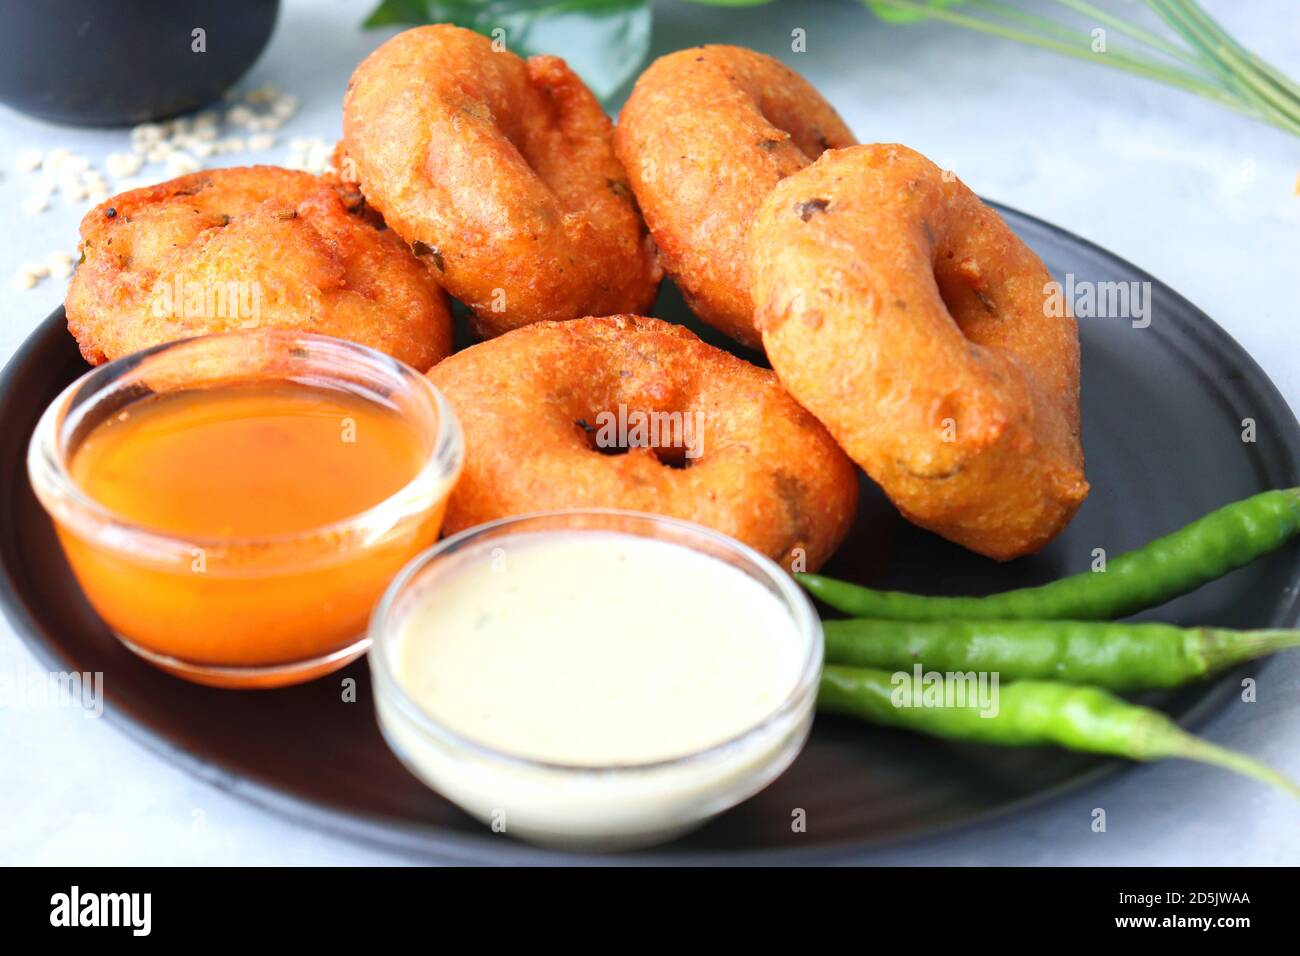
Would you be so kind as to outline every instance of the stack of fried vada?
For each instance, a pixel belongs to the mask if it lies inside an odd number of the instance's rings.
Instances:
[[[523,512],[583,507],[626,508],[683,517],[728,533],[795,570],[814,570],[832,555],[854,519],[860,464],[910,520],[982,554],[1004,560],[1039,549],[1065,526],[1087,493],[1079,435],[1077,329],[1045,307],[1049,276],[1039,259],[965,186],[904,146],[862,146],[808,81],[770,57],[736,47],[701,47],[664,56],[644,71],[614,129],[591,93],[558,57],[519,58],[475,33],[442,24],[399,33],[359,65],[347,89],[337,175],[325,178],[264,167],[203,172],[117,197],[90,211],[82,225],[84,261],[68,291],[67,320],[88,361],[99,362],[172,338],[241,327],[242,319],[156,309],[159,283],[254,283],[262,292],[259,321],[354,339],[426,370],[457,411],[466,438],[466,466],[445,518],[448,532]],[[765,349],[772,372],[706,344],[684,328],[645,316],[666,270],[698,316],[742,344]],[[447,292],[467,306],[480,343],[452,356]],[[622,430],[628,415],[674,422],[680,442],[667,445]],[[600,427],[614,416],[621,424],[612,443]]]
[[[668,271],[697,315],[746,345],[760,342],[785,388],[820,420],[911,521],[982,554],[1002,560],[1037,551],[1065,527],[1087,494],[1080,440],[1078,338],[1074,320],[1045,309],[1050,274],[1030,249],[964,185],[906,147],[853,145],[852,134],[807,82],[771,58],[733,47],[703,47],[663,56],[641,75],[620,119],[615,142]]]

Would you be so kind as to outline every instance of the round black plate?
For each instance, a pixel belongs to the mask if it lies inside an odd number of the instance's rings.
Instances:
[[[15,629],[51,669],[105,672],[106,713],[141,742],[217,786],[308,823],[427,858],[505,863],[574,861],[580,858],[534,849],[489,832],[417,782],[386,749],[375,725],[364,664],[306,686],[267,692],[216,691],[179,681],[141,662],[117,643],[83,601],[25,476],[24,453],[37,417],[58,390],[85,369],[59,311],[47,319],[7,366],[0,388],[0,596]],[[936,593],[977,593],[1041,582],[1088,567],[1095,547],[1115,556],[1227,502],[1269,488],[1300,485],[1300,426],[1260,368],[1208,317],[1150,276],[1087,242],[1017,212],[1002,211],[1058,277],[1072,272],[1077,280],[1151,283],[1152,322],[1146,329],[1119,318],[1082,318],[1084,440],[1093,492],[1066,533],[1038,556],[998,566],[905,524],[869,482],[857,528],[826,572],[881,586]],[[1123,764],[1054,750],[1005,750],[963,746],[821,717],[805,751],[788,772],[767,790],[686,838],[651,852],[613,858],[621,862],[764,862],[870,858],[869,848],[970,823],[1095,779]],[[1248,627],[1294,626],[1300,618],[1300,598],[1287,586],[1300,578],[1300,549],[1292,546],[1150,614],[1172,622]],[[1186,723],[1206,715],[1235,691],[1236,675],[1149,699]],[[675,290],[666,289],[656,314],[680,320],[687,315]],[[815,826],[792,834],[792,809],[801,807]],[[357,680],[357,702],[342,702],[341,679]],[[1243,419],[1255,420],[1256,442],[1242,441]]]

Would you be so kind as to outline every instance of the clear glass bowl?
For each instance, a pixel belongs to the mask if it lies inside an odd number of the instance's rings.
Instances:
[[[688,831],[761,790],[788,767],[807,740],[822,666],[823,640],[820,620],[802,590],[777,564],[747,546],[720,533],[682,520],[635,512],[596,510],[541,513],[499,520],[451,536],[412,561],[392,583],[371,620],[372,645],[369,655],[379,724],[389,746],[416,776],[483,822],[531,842],[569,849],[624,850],[666,841]],[[730,564],[767,588],[790,613],[799,669],[793,689],[775,710],[737,736],[696,752],[656,762],[603,767],[552,763],[512,754],[471,740],[436,720],[406,692],[397,674],[406,617],[467,562],[486,562],[513,538],[578,531],[615,532],[648,537],[686,547]]]
[[[95,368],[67,387],[44,413],[29,444],[28,471],[36,495],[53,520],[67,558],[90,603],[127,647],[156,665],[185,678],[217,686],[270,687],[307,680],[343,666],[366,650],[368,616],[391,580],[410,558],[437,540],[448,495],[462,469],[463,443],[456,417],[437,389],[417,371],[377,351],[335,338],[283,330],[263,329],[199,337],[160,345]],[[428,456],[413,480],[389,498],[352,517],[305,531],[254,538],[176,536],[136,524],[94,500],[72,479],[68,465],[84,438],[102,421],[134,403],[161,394],[277,379],[344,391],[398,411],[418,432]]]

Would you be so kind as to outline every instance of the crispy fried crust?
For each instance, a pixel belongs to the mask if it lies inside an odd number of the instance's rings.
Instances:
[[[908,519],[989,557],[1008,559],[1038,550],[1063,529],[1087,494],[1079,432],[1079,348],[1075,321],[1045,308],[1051,276],[1036,255],[964,185],[906,146],[874,145],[832,152],[774,188],[756,219],[752,236],[753,293],[764,346],[786,389],[825,424],[843,448],[876,480]]]
[[[313,175],[273,167],[261,166],[203,171],[113,197],[90,211],[81,223],[83,261],[70,284],[65,303],[69,327],[88,362],[98,364],[156,344],[195,335],[256,326],[273,326],[337,336],[375,347],[424,371],[451,352],[451,322],[447,296],[396,236],[378,227],[363,214],[359,195]]]
[[[788,566],[802,548],[808,570],[820,566],[842,540],[856,511],[857,471],[820,424],[783,391],[774,374],[703,343],[687,329],[655,319],[625,315],[532,325],[460,352],[428,373],[457,411],[466,440],[465,470],[451,498],[444,528],[449,533],[504,516],[558,508],[608,507],[648,511],[692,520],[734,536]],[[702,454],[684,467],[672,467],[663,460],[685,461],[680,451],[635,447],[615,456],[596,450],[607,413],[617,416],[620,404],[629,413],[675,412],[701,416]]]
[[[690,307],[703,320],[749,346],[759,347],[749,289],[747,231],[763,198],[779,180],[807,166],[826,149],[852,145],[857,140],[831,107],[806,80],[777,60],[741,47],[705,46],[676,52],[658,59],[641,75],[619,118],[614,144],[656,243],[666,271],[681,288]]]
[[[474,311],[477,332],[492,336],[532,322],[649,309],[662,274],[621,165],[613,155],[611,125],[596,99],[561,59],[542,55],[525,61],[507,51],[494,51],[490,39],[447,24],[410,29],[389,40],[357,67],[344,102],[344,167],[356,176],[367,199],[429,265],[445,288]]]

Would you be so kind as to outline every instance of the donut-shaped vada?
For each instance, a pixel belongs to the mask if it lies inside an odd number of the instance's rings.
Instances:
[[[820,420],[911,521],[981,554],[1004,560],[1038,550],[1064,528],[1088,493],[1080,442],[1079,347],[1075,321],[1046,307],[1051,276],[1037,256],[967,187],[916,152],[898,145],[871,145],[828,153],[809,168],[781,182],[767,198],[753,228],[753,292],[765,350],[785,388]]]
[[[357,180],[367,199],[434,272],[441,285],[473,310],[476,332],[493,335],[533,322],[649,309],[662,275],[626,177],[612,150],[612,125],[593,95],[559,57],[538,56],[525,61],[477,33],[445,24],[410,29],[387,41],[356,67],[344,103],[343,175]]]
[[[759,206],[776,182],[806,166],[827,149],[849,146],[857,141],[835,111],[807,81],[779,61],[748,49],[730,46],[704,46],[661,56],[641,75],[619,117],[614,143],[668,274],[681,289],[689,306],[701,319],[748,346],[760,347],[749,289],[748,231]]]
[[[207,170],[115,196],[88,212],[81,223],[81,261],[64,300],[68,324],[86,360],[94,365],[156,344],[192,336],[260,326],[295,329],[346,338],[385,352],[423,371],[450,353],[452,344],[451,318],[446,294],[399,238],[378,226],[355,190],[304,172],[262,166]]]
[[[688,519],[732,535],[788,567],[811,570],[821,565],[844,537],[856,512],[857,470],[818,422],[782,390],[775,375],[702,342],[686,328],[651,318],[624,315],[531,325],[461,351],[428,373],[456,410],[466,438],[465,468],[450,500],[444,526],[448,533],[497,518],[540,510],[602,507],[638,510]]]

